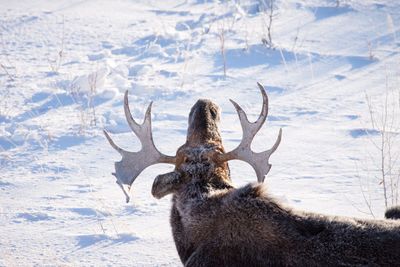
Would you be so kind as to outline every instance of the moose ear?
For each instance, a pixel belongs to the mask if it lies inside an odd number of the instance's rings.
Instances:
[[[180,186],[182,182],[182,177],[180,173],[176,171],[175,171],[164,174],[158,175],[155,179],[153,183],[152,190],[152,194],[155,198],[159,199],[171,193],[173,193],[177,191]]]

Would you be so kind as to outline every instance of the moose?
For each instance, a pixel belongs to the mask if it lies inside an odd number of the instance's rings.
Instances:
[[[122,155],[122,160],[115,163],[115,171],[114,175],[129,201],[128,191],[136,178],[146,167],[158,163],[166,163],[175,165],[174,171],[156,176],[152,188],[152,195],[158,199],[172,193],[172,205],[170,221],[177,251],[184,266],[400,266],[400,222],[395,220],[366,220],[309,213],[293,210],[271,197],[262,182],[270,169],[269,158],[279,145],[282,137],[282,128],[271,149],[257,154],[251,150],[252,140],[264,123],[268,114],[268,98],[262,85],[258,83],[263,99],[262,111],[256,122],[250,122],[242,108],[235,102],[231,100],[238,114],[243,132],[243,137],[238,147],[229,152],[225,151],[218,126],[220,119],[220,108],[210,100],[201,99],[196,102],[189,113],[187,136],[186,142],[178,149],[175,156],[167,156],[158,151],[153,142],[151,127],[151,102],[146,112],[143,124],[139,124],[133,119],[129,108],[127,91],[124,100],[124,109],[127,121],[130,127],[140,140],[142,147],[139,152],[129,152],[117,146],[105,130],[105,135],[112,147]],[[232,183],[228,161],[236,159],[245,161],[254,168],[258,182],[236,189]]]

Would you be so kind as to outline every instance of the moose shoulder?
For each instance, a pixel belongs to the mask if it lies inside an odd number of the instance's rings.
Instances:
[[[249,122],[245,113],[238,104],[232,101],[238,113],[243,131],[243,139],[237,148],[229,152],[225,152],[218,126],[220,115],[219,107],[209,100],[199,100],[190,111],[186,143],[177,150],[175,157],[165,156],[155,148],[151,134],[150,105],[142,125],[137,124],[131,116],[126,92],[124,108],[128,123],[142,143],[142,149],[138,152],[128,152],[118,147],[105,131],[106,136],[110,143],[122,156],[122,160],[115,163],[117,182],[127,195],[125,188],[129,188],[143,169],[150,165],[163,162],[174,164],[176,168],[171,172],[157,176],[153,184],[152,193],[157,199],[173,193],[173,201],[170,220],[175,244],[182,262],[186,266],[400,266],[400,223],[394,220],[374,221],[335,217],[293,211],[271,198],[261,183],[271,166],[268,162],[270,156],[277,148],[281,139],[281,130],[275,143],[271,149],[260,153],[253,152],[250,148],[252,140],[265,121],[268,113],[268,99],[263,87],[259,84],[263,99],[262,111],[257,121],[253,123]],[[231,182],[229,167],[227,162],[233,159],[238,159],[249,163],[255,170],[259,183],[236,189]]]

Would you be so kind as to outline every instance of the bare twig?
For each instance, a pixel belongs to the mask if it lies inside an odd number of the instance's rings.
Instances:
[[[368,48],[369,60],[375,60],[375,56],[373,52],[373,49],[371,41],[368,41],[367,46],[368,44]]]
[[[220,40],[220,50],[223,62],[224,77],[226,78],[227,68],[226,60],[225,47],[225,30],[223,26],[222,26],[219,31],[218,35]]]
[[[400,115],[400,103],[398,106],[394,91],[392,90],[389,81],[388,75],[386,72],[385,83],[385,93],[380,112],[375,112],[375,108],[370,98],[367,93],[365,94],[369,112],[371,126],[379,133],[378,142],[375,142],[373,136],[368,136],[370,141],[378,152],[379,157],[378,164],[376,162],[376,158],[372,157],[371,158],[372,165],[377,165],[377,170],[379,174],[378,180],[380,185],[382,185],[384,204],[385,208],[399,203],[399,191],[400,169],[399,165],[400,151],[398,146],[396,146],[399,140],[399,135],[400,123],[399,119]]]
[[[367,198],[366,193],[362,185],[361,176],[360,178],[359,169],[357,164],[356,162],[357,177],[359,181],[360,190],[362,194],[364,202],[366,205],[369,211],[369,213],[374,219],[375,217],[372,207],[372,203],[371,196],[369,193],[369,198]],[[367,192],[370,193],[369,189],[367,189]]]
[[[65,37],[65,19],[63,15],[62,22],[62,32],[60,48],[58,51],[55,59],[49,59],[49,62],[51,70],[56,73],[58,72],[61,66],[64,56]]]
[[[96,126],[96,112],[94,102],[94,96],[96,95],[97,91],[97,90],[98,70],[96,68],[96,71],[90,75],[88,77],[88,81],[90,89],[90,91],[88,97],[88,107],[91,109],[92,113],[92,120],[90,121],[90,125],[92,126]]]
[[[274,48],[274,45],[272,41],[272,32],[273,18],[275,17],[274,12],[274,0],[269,0],[269,5],[268,5],[263,1],[265,9],[265,13],[267,17],[267,20],[264,20],[264,27],[266,27],[266,34],[262,39],[262,43],[269,48]],[[269,11],[269,13],[266,12]]]
[[[1,63],[0,62],[0,66],[9,78],[9,79],[13,81],[15,80],[13,76],[14,75],[11,75],[7,69],[7,67]]]

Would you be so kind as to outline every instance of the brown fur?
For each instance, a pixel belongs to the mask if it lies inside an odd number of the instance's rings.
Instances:
[[[284,207],[266,194],[262,185],[249,185],[239,189],[214,189],[203,193],[203,186],[191,184],[174,196],[171,217],[171,223],[177,248],[182,261],[187,266],[400,266],[400,224],[395,222],[362,220],[347,218],[322,216],[317,214],[295,212],[288,208]]]
[[[336,217],[293,211],[268,196],[264,186],[260,184],[251,184],[236,190],[232,185],[227,163],[220,163],[213,161],[213,155],[224,151],[217,124],[219,119],[218,107],[209,100],[199,100],[193,107],[190,114],[187,142],[177,152],[177,160],[175,172],[158,176],[153,185],[153,194],[159,198],[169,193],[174,194],[170,220],[175,244],[182,262],[186,266],[400,266],[400,223],[392,220],[375,221]]]
[[[388,219],[400,219],[400,206],[394,206],[389,208],[388,208],[385,213],[385,218]]]

